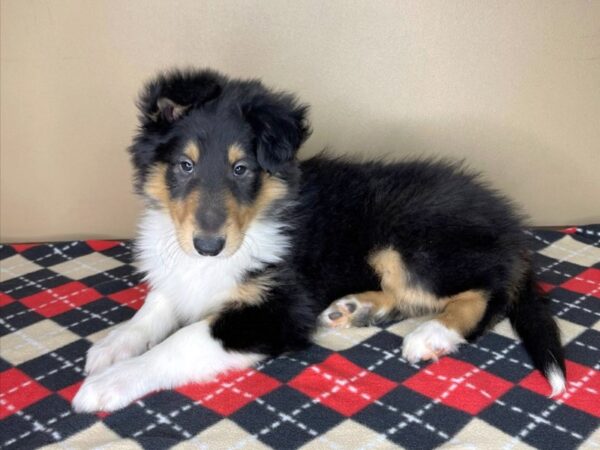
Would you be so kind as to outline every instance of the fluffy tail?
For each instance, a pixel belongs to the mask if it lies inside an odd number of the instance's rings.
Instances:
[[[513,307],[507,314],[513,327],[522,340],[523,344],[533,361],[535,367],[544,374],[552,388],[551,397],[561,394],[566,391],[566,373],[563,349],[560,340],[560,333],[558,327],[551,314],[547,298],[542,295],[534,280],[532,272],[526,276]]]

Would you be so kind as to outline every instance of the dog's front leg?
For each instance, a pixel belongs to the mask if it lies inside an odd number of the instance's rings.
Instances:
[[[174,314],[174,309],[167,297],[156,291],[150,291],[141,309],[128,321],[117,327],[88,350],[85,368],[86,373],[91,374],[97,373],[108,367],[115,362],[139,355],[165,338],[177,325],[177,320]]]
[[[193,381],[208,381],[218,374],[229,370],[246,368],[262,359],[263,355],[247,352],[231,352],[224,349],[221,342],[212,337],[209,322],[204,320],[183,328],[147,352],[135,358],[118,362],[104,371],[88,377],[73,400],[73,408],[78,412],[112,411],[122,408],[134,400],[152,391],[172,388]]]

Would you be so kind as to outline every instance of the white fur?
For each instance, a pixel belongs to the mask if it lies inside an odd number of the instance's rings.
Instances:
[[[246,368],[259,361],[264,356],[251,353],[241,353],[226,351],[220,342],[212,338],[208,321],[201,321],[183,328],[144,354],[128,360],[119,361],[102,372],[89,376],[73,400],[73,406],[76,412],[112,411],[122,408],[134,400],[155,390],[172,388],[189,382],[210,380],[218,374],[229,370]]]
[[[221,308],[247,271],[260,269],[268,264],[280,261],[290,245],[284,231],[285,225],[267,220],[255,220],[246,232],[240,248],[230,257],[206,257],[184,253],[177,240],[175,227],[167,213],[149,209],[142,218],[137,246],[139,268],[146,273],[151,290],[144,304],[131,320],[118,327],[88,351],[86,371],[90,374],[72,403],[77,411],[115,410],[124,406],[136,398],[153,390],[172,387],[191,381],[207,380],[219,373],[230,369],[248,367],[262,357],[256,354],[240,354],[224,350],[220,343],[211,338],[207,321],[198,321]],[[192,324],[182,329],[163,342],[159,343],[180,324]]]
[[[562,372],[557,365],[551,365],[546,374],[547,379],[550,385],[551,385],[552,391],[549,397],[553,397],[562,394],[566,391],[566,381]]]
[[[429,320],[418,327],[404,338],[402,353],[403,357],[411,363],[415,363],[421,360],[435,359],[439,356],[451,353],[457,350],[460,344],[466,342],[464,338],[457,332],[448,328],[437,320]]]
[[[177,326],[177,319],[166,297],[156,291],[152,291],[148,295],[143,305],[133,318],[114,329],[105,337],[88,350],[85,371],[90,374],[100,371],[118,361],[139,355],[165,338]]]
[[[141,270],[147,273],[147,277],[152,289],[160,292],[168,298],[177,315],[178,319],[184,323],[191,323],[219,309],[228,298],[229,294],[241,280],[247,270],[258,270],[271,263],[279,262],[289,247],[288,237],[283,233],[285,225],[275,222],[263,220],[255,220],[250,226],[239,249],[230,257],[207,257],[196,254],[190,255],[182,250],[176,238],[176,232],[169,215],[160,211],[150,210],[145,213],[140,224],[140,233],[137,242],[138,260]]]

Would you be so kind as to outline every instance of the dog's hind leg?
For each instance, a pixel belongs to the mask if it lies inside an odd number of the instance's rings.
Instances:
[[[406,316],[410,316],[441,309],[445,304],[431,294],[410,283],[410,277],[399,252],[391,248],[385,248],[371,253],[368,259],[368,263],[380,280],[381,291],[370,291],[346,296],[333,302],[320,316],[320,323],[326,326],[338,328],[347,328],[353,326],[364,326],[394,315],[401,313]]]
[[[434,319],[426,321],[405,337],[403,345],[403,357],[413,364],[421,360],[436,359],[441,356],[456,351],[460,344],[466,342],[466,337],[472,333],[482,320],[487,306],[487,296],[485,292],[475,290],[471,290],[449,297],[442,311]]]
[[[392,294],[382,291],[368,291],[362,293],[349,295],[335,301],[320,315],[319,320],[320,324],[332,328],[344,328],[364,326],[374,323],[390,315],[394,312],[395,300]]]

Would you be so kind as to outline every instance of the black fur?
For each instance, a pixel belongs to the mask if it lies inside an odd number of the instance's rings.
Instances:
[[[511,323],[521,338],[536,367],[546,375],[551,368],[554,363],[565,375],[566,370],[563,351],[560,341],[559,331],[551,314],[547,299],[541,293],[533,278],[533,274],[529,271],[519,293],[519,297],[513,308],[509,308],[508,315]]]
[[[521,216],[506,198],[488,187],[460,164],[441,160],[423,160],[386,164],[378,162],[361,163],[319,155],[299,164],[295,154],[310,132],[306,119],[307,107],[298,103],[292,95],[268,91],[259,81],[231,80],[212,71],[172,72],[149,84],[140,102],[142,126],[131,150],[140,189],[152,164],[161,161],[175,162],[183,139],[200,139],[209,152],[222,153],[233,142],[240,143],[251,156],[249,164],[255,172],[264,171],[284,181],[289,189],[289,196],[272,206],[269,217],[287,224],[291,245],[285,261],[264,270],[273,271],[275,282],[265,302],[257,306],[228,307],[213,322],[212,333],[229,349],[274,355],[306,346],[316,326],[317,316],[334,300],[346,295],[380,289],[379,280],[367,262],[368,255],[375,250],[391,247],[400,253],[411,275],[411,283],[440,297],[478,288],[489,293],[487,310],[483,320],[469,338],[474,339],[499,319],[507,315],[520,335],[537,368],[545,372],[553,361],[564,372],[564,362],[556,325],[543,298],[535,292],[529,264],[529,250]],[[161,112],[157,101],[166,96],[175,104],[188,106],[179,118],[171,111]],[[251,187],[228,187],[243,202],[252,203],[257,180]],[[219,163],[215,157],[199,183],[218,183]],[[174,174],[172,196],[183,195]],[[247,280],[261,274],[247,273]],[[516,276],[522,267],[523,277]]]

